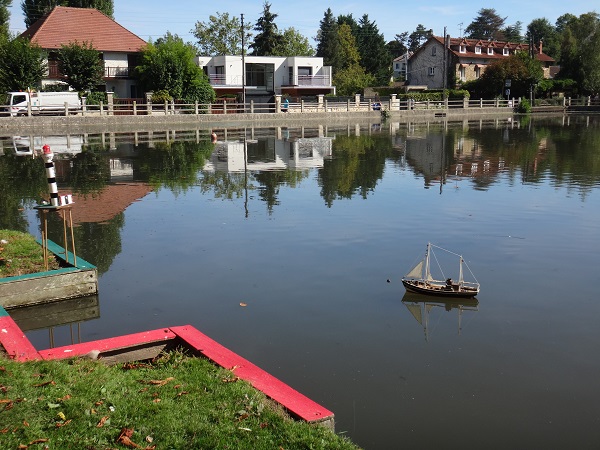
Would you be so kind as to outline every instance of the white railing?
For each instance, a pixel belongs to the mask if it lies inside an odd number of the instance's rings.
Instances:
[[[242,82],[241,75],[229,76],[225,74],[209,74],[209,81],[212,86],[241,86]]]

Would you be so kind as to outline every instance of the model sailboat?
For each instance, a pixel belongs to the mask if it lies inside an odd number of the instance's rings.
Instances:
[[[432,244],[428,243],[425,257],[416,264],[402,280],[405,287],[408,291],[429,295],[448,297],[474,297],[480,292],[480,285],[475,278],[462,256]],[[436,280],[431,271],[432,254],[434,262],[438,260],[433,253],[434,248],[438,249],[458,257],[458,279],[446,278],[441,267],[439,268],[443,276]],[[474,281],[466,281],[464,278],[464,271],[465,267]]]

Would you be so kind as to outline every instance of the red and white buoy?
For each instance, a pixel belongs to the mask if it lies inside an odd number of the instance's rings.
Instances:
[[[50,202],[52,206],[59,206],[59,201],[58,190],[56,180],[55,169],[53,161],[54,156],[51,149],[49,145],[43,145],[43,156],[45,163],[46,172],[50,195]]]

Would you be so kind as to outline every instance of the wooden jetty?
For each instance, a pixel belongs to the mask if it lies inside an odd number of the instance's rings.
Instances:
[[[47,248],[61,263],[61,269],[4,278],[0,278],[0,306],[8,309],[25,306],[97,294],[98,290],[97,270],[95,266],[87,262],[80,257],[75,258],[72,253],[52,241],[47,240]]]

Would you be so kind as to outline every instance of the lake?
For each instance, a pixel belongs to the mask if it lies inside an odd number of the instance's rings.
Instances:
[[[170,326],[190,324],[336,413],[336,429],[364,448],[492,448],[597,449],[600,445],[600,298],[596,291],[600,258],[600,117],[585,115],[449,122],[390,122],[296,128],[220,128],[213,144],[208,129],[57,136],[0,136],[0,228],[22,229],[39,236],[40,222],[33,207],[48,191],[42,158],[32,158],[30,152],[47,142],[54,149],[59,190],[75,194],[73,214],[78,255],[99,267],[99,294],[96,312],[71,323],[25,333],[38,349]],[[441,302],[433,298],[406,294],[400,279],[424,253],[428,241],[462,255],[482,287],[476,301]],[[62,243],[62,219],[50,222],[50,238]]]

